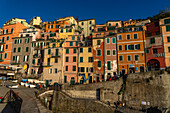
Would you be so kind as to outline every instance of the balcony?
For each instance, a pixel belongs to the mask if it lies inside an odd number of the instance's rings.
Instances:
[[[37,46],[33,48],[36,50],[43,49],[41,46]]]
[[[143,30],[142,26],[138,27],[132,26],[128,26],[130,27],[118,28],[118,33],[132,32],[139,31],[143,31]]]
[[[41,56],[41,54],[35,54],[34,53],[33,58],[40,58]]]
[[[154,56],[152,57],[161,57],[165,56],[164,53],[157,53],[152,55]]]
[[[0,62],[3,62],[5,60],[0,59]]]
[[[6,43],[1,41],[0,44],[4,44]]]

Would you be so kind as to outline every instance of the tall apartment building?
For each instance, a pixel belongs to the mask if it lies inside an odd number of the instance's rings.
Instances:
[[[20,32],[24,29],[28,27],[28,24],[22,19],[18,19],[14,18],[6,22],[3,26],[2,30],[3,30],[2,34],[0,34],[0,40],[1,38],[0,47],[0,63],[3,64],[8,64],[8,66],[11,62],[11,55],[13,50],[12,49],[12,42],[13,42],[12,38],[17,37],[19,36],[19,32]]]
[[[134,26],[129,27],[126,27],[118,28],[117,38],[117,42],[118,58],[118,72],[123,73],[131,73],[140,72],[144,72],[146,64],[146,60],[145,55],[146,57],[145,50],[146,46],[145,31],[146,30],[145,26]]]
[[[84,33],[83,32],[83,36],[86,37],[91,36],[94,29],[94,27],[96,24],[96,20],[94,19],[88,19],[86,20],[80,20],[79,19],[78,24],[82,29]]]
[[[159,23],[161,30],[163,40],[163,44],[165,56],[165,65],[167,68],[170,67],[170,17],[168,17],[166,18],[160,19]]]
[[[42,22],[42,21],[41,17],[35,16],[37,17],[33,17],[30,21],[30,25],[38,27],[40,27],[40,26]]]
[[[147,67],[149,71],[154,70],[165,69],[165,62],[163,42],[162,37],[160,31],[159,21],[157,21],[147,24],[146,25],[147,29],[146,34],[146,51],[147,63]]]

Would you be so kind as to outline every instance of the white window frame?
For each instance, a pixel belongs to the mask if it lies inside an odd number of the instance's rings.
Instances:
[[[97,49],[96,52],[96,56],[102,56],[102,52],[101,49]],[[97,50],[100,50],[101,51],[101,55],[99,55],[97,54]]]
[[[112,40],[112,44],[115,44],[116,42],[116,38],[114,37],[113,36]],[[115,39],[115,43],[113,43],[113,39],[114,38]]]
[[[119,61],[123,61],[124,59],[123,60],[123,55],[119,55]],[[120,60],[120,56],[122,56],[122,60]]]
[[[138,38],[138,33],[134,33],[133,35],[133,39],[134,39],[134,35],[137,34],[137,40]]]
[[[106,43],[109,44],[110,44],[110,38],[106,38]],[[109,43],[107,43],[107,39],[109,39]]]
[[[122,39],[122,35],[118,35],[118,41],[119,39],[120,41],[119,36],[121,36],[121,41]]]
[[[111,63],[112,63],[111,60],[107,60],[107,63],[108,61],[110,62],[110,66],[112,71],[112,66]],[[106,65],[107,66],[107,64]],[[106,67],[106,68],[108,68]],[[107,70],[109,70],[107,69]]]
[[[116,56],[116,49],[112,49],[112,56]],[[115,55],[113,55],[113,50],[115,50]]]
[[[126,39],[129,40],[131,39],[131,34],[126,34]],[[127,36],[130,35],[130,39],[127,39]]]

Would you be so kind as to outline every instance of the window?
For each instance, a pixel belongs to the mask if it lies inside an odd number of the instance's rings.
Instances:
[[[20,39],[20,43],[22,43],[22,39]]]
[[[44,34],[42,34],[41,37],[44,37]]]
[[[52,48],[55,48],[56,46],[55,42],[54,44],[53,42]]]
[[[133,36],[134,39],[138,39],[138,34],[133,34],[134,38]]]
[[[14,43],[15,43],[16,45],[17,41],[16,39]],[[3,43],[3,40],[2,41]]]
[[[7,57],[7,53],[5,53],[4,58],[5,60]]]
[[[138,61],[139,59],[139,55],[135,55],[135,61]]]
[[[30,47],[26,47],[26,52],[28,52],[29,48]]]
[[[170,42],[170,37],[167,37],[167,42]]]
[[[59,49],[56,49],[55,54],[57,56],[59,56]]]
[[[92,24],[92,21],[89,21],[89,24]]]
[[[129,54],[127,57],[128,61],[131,61],[131,56]]]
[[[73,46],[73,42],[70,42],[70,46]]]
[[[13,61],[15,61],[15,56],[13,56]],[[1,57],[0,59],[2,59]]]
[[[66,62],[69,62],[69,57],[66,57]]]
[[[139,50],[140,48],[140,44],[136,44],[135,47],[136,50]]]
[[[9,40],[9,36],[8,35],[6,40],[8,41]]]
[[[110,38],[105,39],[108,41],[106,41],[108,45],[110,42]]]
[[[6,44],[6,48],[4,49],[8,49],[8,44]]]
[[[76,71],[76,66],[73,66],[73,71]]]
[[[65,71],[68,71],[68,67],[67,65]]]
[[[89,27],[89,30],[91,30],[91,27]]]
[[[74,47],[73,52],[73,53],[77,53],[77,51]]]
[[[101,44],[101,40],[97,40],[97,45],[100,45]]]
[[[35,64],[35,59],[33,59],[32,62],[32,64]]]
[[[125,45],[125,50],[127,50],[127,45]]]
[[[66,49],[66,54],[69,54],[69,49]]]
[[[121,54],[119,57],[119,61],[123,61],[123,56]]]
[[[78,42],[76,42],[76,46],[78,46]]]
[[[27,62],[29,59],[29,55],[27,55]]]
[[[92,48],[88,48],[88,52],[92,52]]]
[[[109,23],[109,26],[111,26],[111,23]]]
[[[129,39],[130,41],[130,34],[128,34],[126,36],[128,41]]]
[[[75,40],[75,36],[72,36],[72,40]]]
[[[14,52],[16,52],[16,48],[14,48]]]
[[[50,67],[49,72],[50,75],[52,73],[52,69]]]
[[[66,32],[68,32],[68,29],[66,29]]]
[[[119,50],[122,50],[122,45],[119,45]]]
[[[82,72],[86,72],[85,71],[84,67],[80,67],[79,69],[81,69],[78,71]]]
[[[38,59],[37,65],[40,65],[40,59]],[[50,58],[49,57],[49,59],[50,59]]]
[[[83,48],[80,48],[80,53],[83,53]]]
[[[73,57],[73,62],[76,62],[76,56]]]
[[[110,50],[107,50],[107,55],[111,55]]]
[[[48,55],[52,54],[51,53],[51,49],[48,49]]]
[[[97,67],[101,67],[101,61],[97,61]]]
[[[170,24],[170,19],[165,19],[164,22],[164,24]]]
[[[15,28],[11,28],[11,33],[13,33],[14,29]]]
[[[22,51],[21,50],[20,46],[18,49],[18,52]]]
[[[170,31],[170,26],[166,26],[166,30],[167,32]]]
[[[158,52],[158,50],[157,49],[153,49],[153,54],[157,54]]]
[[[82,22],[81,25],[84,25],[84,22]]]
[[[57,68],[55,68],[55,73],[57,73]]]
[[[128,45],[128,50],[134,50],[134,45]],[[139,46],[140,46],[140,45],[139,44]],[[137,46],[137,48],[138,48],[138,47]]]
[[[155,42],[155,38],[150,38],[150,44],[154,44]]]
[[[147,48],[146,53],[149,53],[149,49],[148,50]]]
[[[55,63],[58,63],[58,58],[55,58]]]
[[[155,23],[155,27],[159,26],[159,22],[155,22],[154,25]]]
[[[122,40],[122,35],[118,35],[118,40]]]
[[[80,62],[83,62],[83,57],[80,57]]]
[[[93,57],[88,57],[88,62],[93,62]]]
[[[107,70],[111,70],[111,61],[107,61]]]
[[[116,50],[112,50],[112,55],[116,55]]]
[[[116,23],[116,26],[118,26],[118,23]]]
[[[115,43],[116,42],[114,37],[113,39],[112,37],[112,43]]]
[[[97,56],[101,56],[101,50],[97,50]]]
[[[60,32],[63,33],[63,29],[62,28]]]

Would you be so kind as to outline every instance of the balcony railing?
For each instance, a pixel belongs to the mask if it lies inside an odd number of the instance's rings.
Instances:
[[[33,58],[40,58],[41,56],[41,54],[35,54],[34,53]]]
[[[152,55],[154,56],[152,57],[161,57],[165,56],[164,53],[157,53]]]

